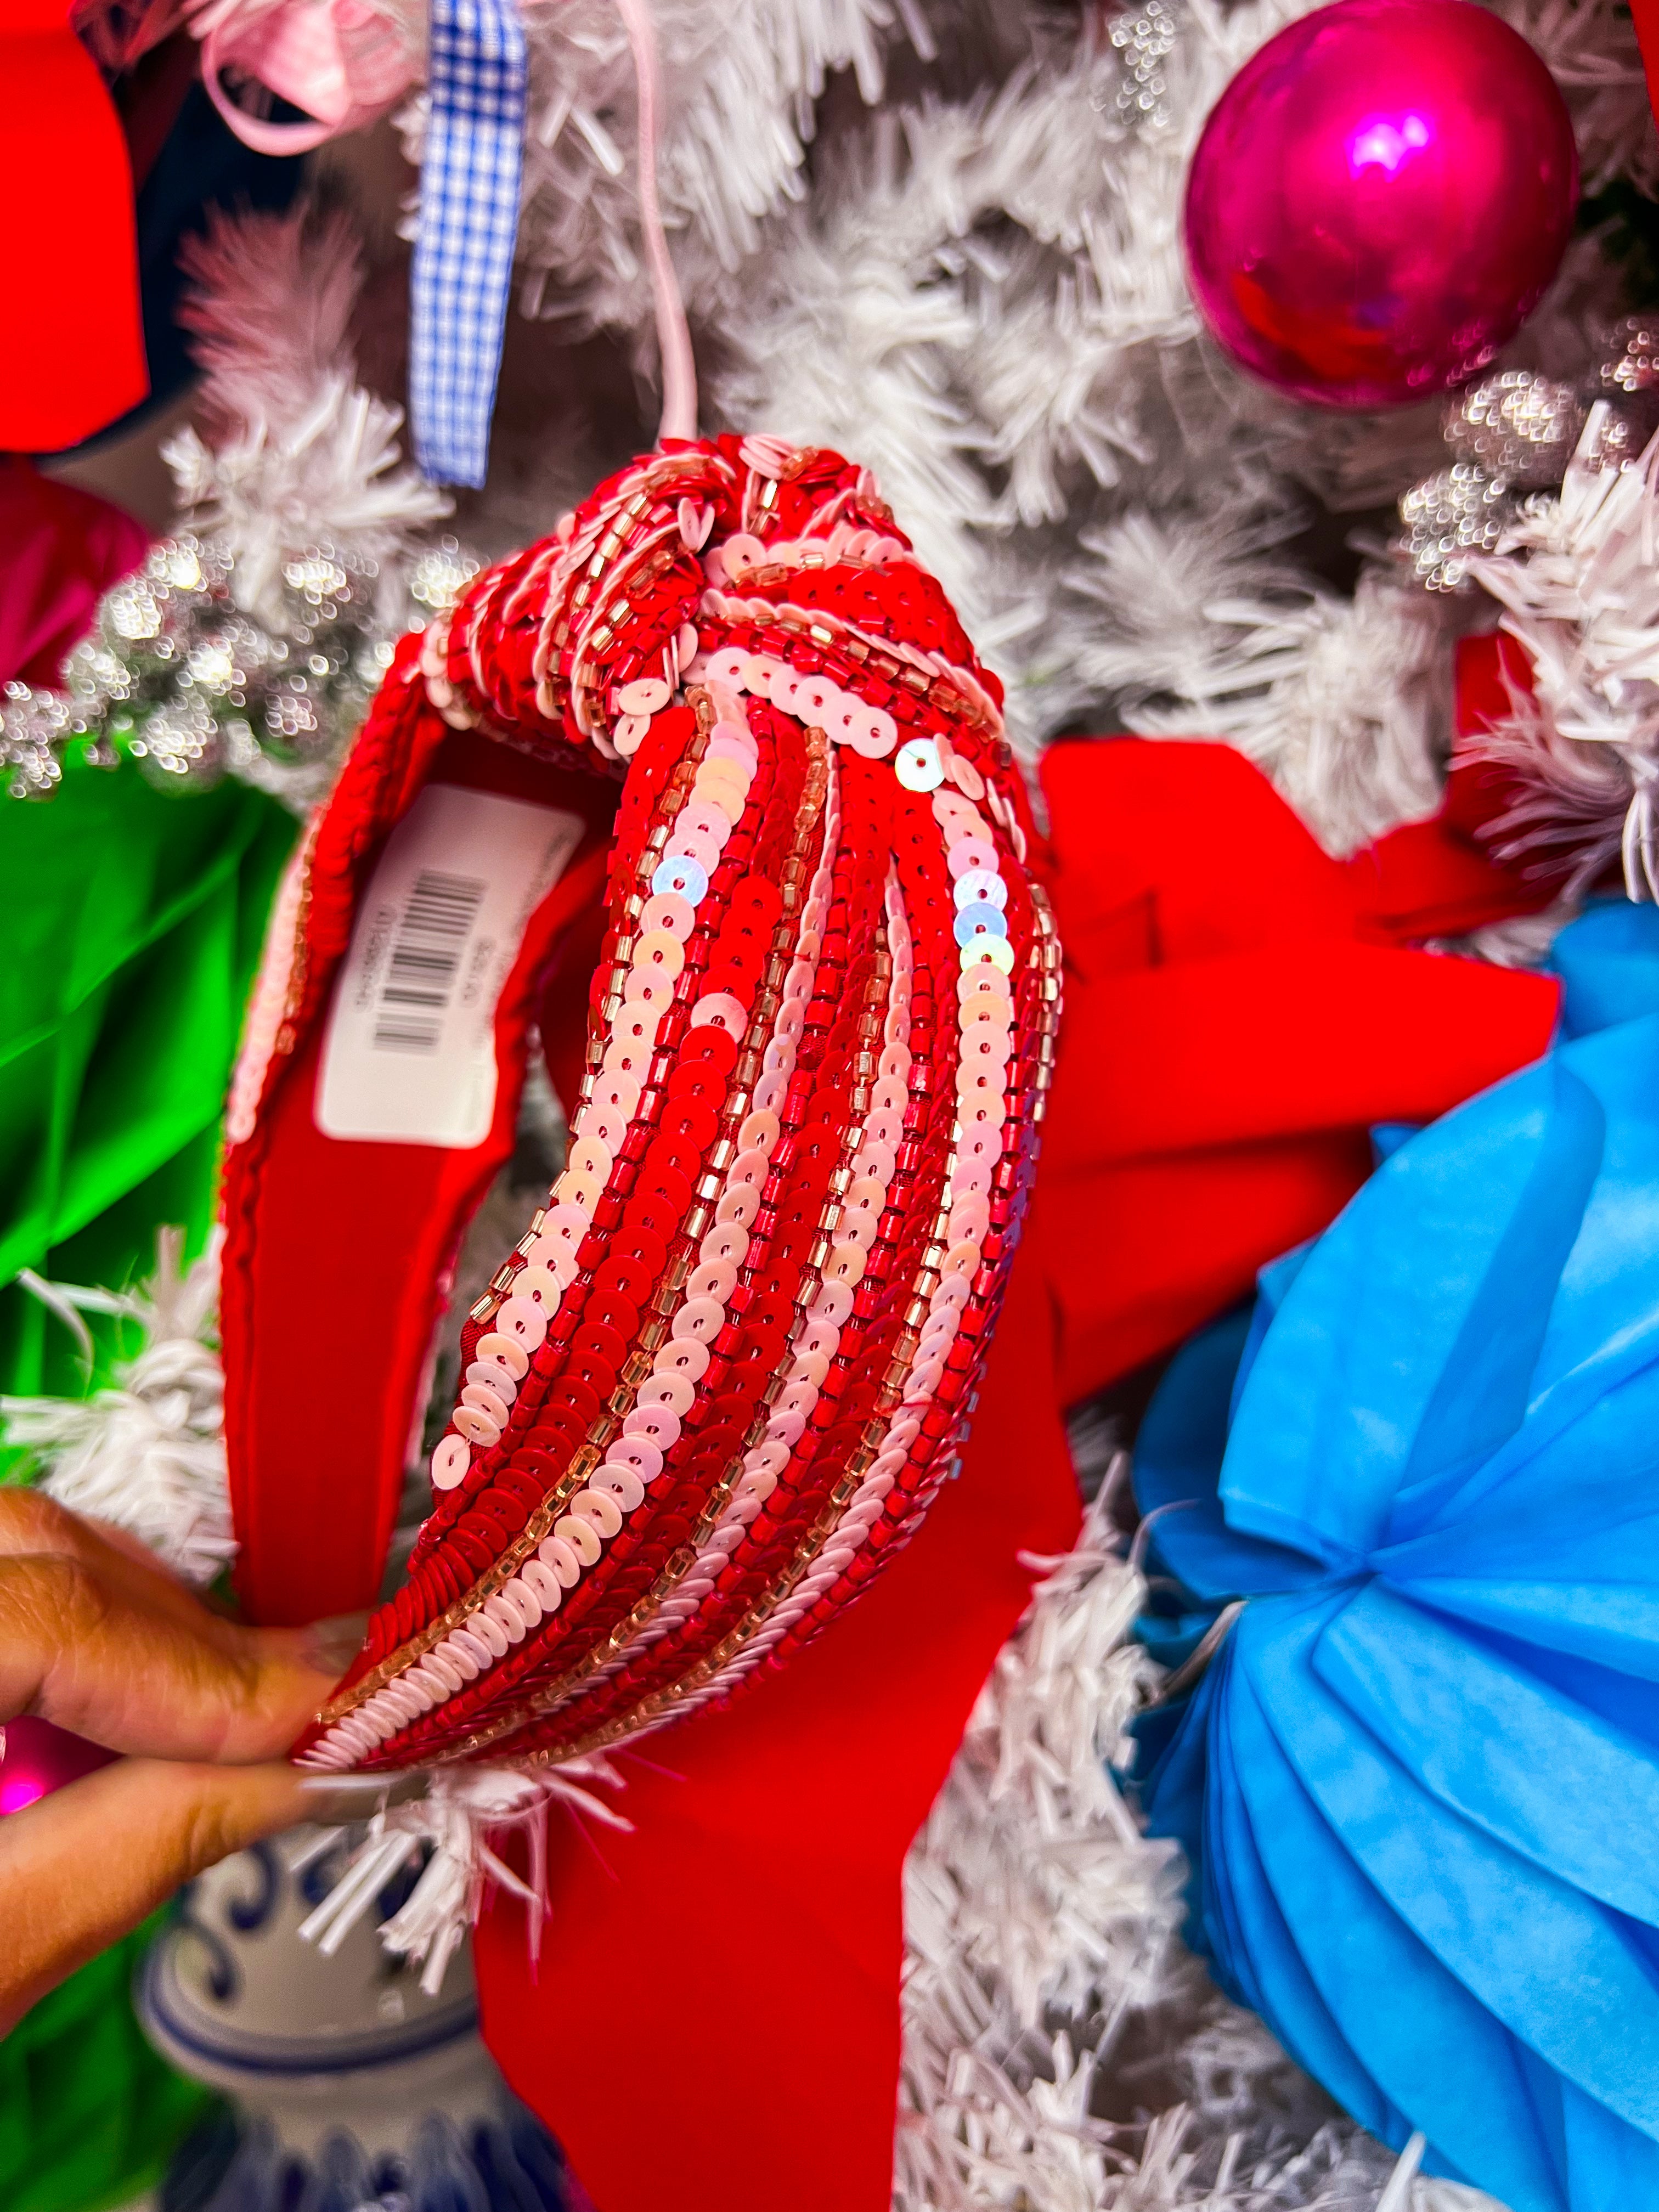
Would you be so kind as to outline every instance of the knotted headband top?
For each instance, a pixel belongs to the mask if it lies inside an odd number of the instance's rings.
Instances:
[[[297,1749],[313,1766],[392,1768],[476,1757],[545,1768],[600,1750],[720,1695],[817,1632],[910,1536],[961,1449],[1031,1180],[1059,1010],[1059,948],[1044,897],[1025,870],[1026,807],[990,677],[863,470],[826,451],[730,438],[665,445],[616,476],[549,539],[478,576],[451,618],[404,642],[331,803],[313,825],[283,896],[231,1106],[224,1310],[228,1435],[246,1600],[262,1618],[292,1618],[362,1601],[379,1576],[426,1372],[427,1348],[461,1229],[510,1146],[517,1073],[535,1020],[571,1110],[568,1164],[465,1322],[459,1397],[428,1462],[437,1499],[395,1599],[374,1613],[361,1656]],[[473,931],[491,872],[401,853],[416,822],[517,824],[490,804],[562,823],[556,881],[537,880],[489,968]],[[487,1080],[446,1128],[422,1127],[422,1047],[478,978],[495,995]],[[338,1036],[406,1054],[381,1127],[354,1125]]]

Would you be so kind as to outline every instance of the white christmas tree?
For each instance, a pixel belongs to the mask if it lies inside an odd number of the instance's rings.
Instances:
[[[959,0],[655,0],[665,105],[656,166],[671,246],[703,370],[702,423],[831,446],[864,460],[1009,691],[1011,727],[1030,757],[1060,730],[1218,736],[1248,752],[1337,854],[1437,805],[1449,748],[1455,639],[1505,617],[1536,664],[1537,692],[1493,743],[1533,787],[1510,834],[1571,833],[1589,874],[1622,850],[1633,889],[1653,889],[1650,802],[1659,678],[1648,666],[1659,520],[1652,467],[1602,468],[1607,420],[1586,404],[1644,299],[1623,222],[1583,228],[1550,295],[1493,368],[1527,372],[1531,440],[1554,455],[1523,482],[1510,457],[1449,485],[1442,402],[1374,417],[1297,406],[1250,380],[1206,335],[1182,270],[1180,211],[1191,154],[1213,102],[1253,52],[1307,8],[1297,0],[1147,0],[1140,9]],[[898,2203],[922,2207],[1115,2208],[1450,2205],[1474,2194],[1421,2183],[1323,2104],[1254,2024],[1212,1996],[1178,1945],[1178,1870],[1137,1832],[1105,1770],[1151,1668],[1125,1640],[1142,1588],[1097,1505],[1076,1555],[1056,1568],[988,1685],[951,1778],[910,1858]],[[526,0],[530,88],[516,259],[516,312],[541,325],[542,410],[504,407],[491,479],[455,526],[486,555],[544,531],[590,481],[654,434],[655,321],[641,227],[635,65],[615,0]],[[258,256],[221,241],[198,264],[219,434],[176,447],[182,492],[258,575],[295,541],[368,532],[382,557],[434,507],[393,465],[394,420],[345,359],[355,283],[340,228],[298,217]],[[1547,60],[1573,115],[1585,193],[1635,204],[1659,186],[1659,147],[1629,14],[1613,0],[1503,0],[1501,14]],[[319,159],[321,187],[355,208],[384,276],[415,221],[416,181],[343,140]],[[1145,2088],[1138,2119],[1109,2117],[1101,2088],[1137,2020]],[[429,119],[418,88],[385,131],[417,167]],[[82,1421],[59,1441],[96,1465],[95,1439]],[[613,399],[619,357],[635,375],[637,410]]]

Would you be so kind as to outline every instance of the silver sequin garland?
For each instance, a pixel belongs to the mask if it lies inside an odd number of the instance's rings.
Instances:
[[[71,747],[87,764],[111,769],[130,757],[154,781],[170,788],[205,786],[230,773],[302,805],[315,796],[361,721],[390,661],[398,635],[451,606],[478,566],[449,538],[416,556],[400,574],[386,575],[375,562],[320,543],[297,551],[283,563],[281,624],[270,628],[236,604],[234,553],[222,542],[183,534],[155,545],[141,569],[105,595],[92,634],[68,654],[59,692],[8,683],[0,702],[0,755],[11,798],[44,798],[57,790]]]
[[[1451,463],[1412,487],[1399,500],[1401,530],[1394,550],[1420,584],[1432,592],[1452,592],[1472,589],[1467,568],[1471,554],[1492,552],[1529,494],[1559,488],[1584,428],[1592,402],[1605,398],[1611,407],[1592,460],[1598,468],[1620,468],[1638,460],[1659,425],[1659,316],[1632,316],[1607,331],[1600,368],[1578,386],[1522,369],[1499,371],[1456,395],[1447,404],[1442,426]]]
[[[1106,35],[1121,58],[1121,76],[1115,94],[1115,112],[1120,121],[1130,126],[1165,129],[1172,119],[1164,66],[1176,45],[1176,17],[1159,0],[1146,0],[1146,6],[1127,9],[1109,20]]]

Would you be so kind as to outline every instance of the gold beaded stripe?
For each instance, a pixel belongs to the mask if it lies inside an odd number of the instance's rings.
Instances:
[[[636,583],[653,585],[674,565],[674,556],[664,550],[679,533],[678,520],[668,515],[668,499],[731,481],[732,471],[717,455],[675,455],[659,459],[624,483],[611,502],[563,553],[550,574],[547,616],[532,663],[538,708],[549,720],[557,720],[564,698],[572,699],[579,726],[587,731],[604,726],[603,686],[581,682],[581,661],[612,645],[632,610],[623,597],[600,610],[651,544],[659,550]],[[842,649],[886,682],[928,698],[946,716],[1001,734],[1001,714],[971,672],[939,663],[931,670],[893,653],[885,641],[867,637],[829,611],[766,600],[750,603],[711,588],[702,594],[702,608],[711,616],[773,621],[799,629],[820,647],[831,645],[839,631]],[[786,586],[800,567],[772,562],[745,572],[745,581]],[[891,511],[872,489],[852,495],[861,513],[892,526]],[[761,483],[760,507],[769,511],[776,500],[776,480],[751,474],[743,502],[747,520],[754,483]],[[812,462],[814,449],[803,449],[781,465],[781,478],[788,481]],[[859,567],[881,565],[844,552],[837,557]],[[559,673],[567,647],[574,649],[568,675]]]
[[[1039,885],[1031,887],[1036,928],[1026,965],[1038,985],[1038,1058],[1034,1069],[1033,1124],[1039,1122],[1044,1113],[1044,1097],[1051,1081],[1054,1043],[1060,1013],[1058,976],[1060,952],[1051,910]],[[826,1513],[814,1527],[817,1547],[810,1553],[805,1544],[789,1571],[793,1588],[810,1572],[813,1559],[824,1549],[839,1522],[831,1519],[825,1529]],[[901,1382],[909,1367],[909,1358],[902,1359],[896,1353],[888,1374]],[[764,1624],[750,1620],[742,1625],[742,1640],[750,1641]],[[935,1224],[934,1243],[941,1243],[949,1211],[942,1208],[940,1218]],[[716,1693],[721,1686],[718,1681],[708,1683],[704,1694]],[[945,1198],[950,1201],[951,1174],[947,1171]],[[920,1343],[920,1334],[913,1340],[913,1351]],[[781,1597],[774,1597],[775,1606],[782,1602]],[[954,1133],[959,1142],[960,1127]]]
[[[876,1049],[882,1043],[902,1051],[905,1079],[915,1063],[908,1048],[913,956],[898,876],[890,869],[872,950],[872,969],[855,1031],[856,1049],[849,1056],[853,1075],[846,1151],[832,1176],[807,1262],[823,1285],[823,1269],[846,1234],[845,1204],[861,1154],[874,1139],[874,1080],[886,1073],[886,1053]],[[792,1453],[820,1397],[822,1386],[799,1374],[801,1347],[811,1334],[817,1349],[833,1358],[842,1346],[846,1323],[832,1324],[816,1313],[817,1295],[799,1300],[798,1322],[808,1322],[788,1339],[783,1364],[765,1387],[763,1407],[743,1454],[737,1492],[699,1552],[698,1566],[712,1585],[695,1603],[698,1611],[714,1595],[714,1580],[742,1547],[744,1522],[732,1523],[732,1507],[761,1468],[750,1466],[775,1447],[766,1411],[792,1395],[803,1425],[793,1438],[775,1440]],[[599,1670],[599,1680],[615,1674],[651,1639],[643,1632],[640,1639]],[[867,1209],[872,1230],[890,1203],[891,1181],[878,1178],[880,1203]],[[732,1546],[720,1544],[729,1524],[738,1532]],[[902,979],[897,947],[902,944],[906,958]],[[690,1633],[694,1614],[682,1618],[681,1627]]]
[[[558,720],[565,701],[574,699],[576,667],[585,653],[603,652],[611,645],[631,610],[621,599],[602,608],[638,550],[634,534],[641,526],[665,543],[680,535],[678,518],[671,514],[667,501],[731,482],[733,471],[719,455],[695,454],[664,456],[625,479],[616,495],[569,546],[551,575],[548,607],[532,662],[538,708],[550,720]],[[670,554],[638,580],[653,583],[674,564]],[[574,706],[579,726],[592,729],[587,700],[578,700]],[[564,653],[575,640],[570,674],[561,673]],[[601,689],[593,687],[589,696],[597,705],[601,702]]]
[[[806,1320],[822,1283],[822,1271],[851,1174],[851,1163],[862,1142],[862,1119],[869,1087],[867,1082],[853,1091],[853,1114],[836,1166],[830,1173],[826,1197],[794,1300],[795,1323],[787,1334],[781,1363],[763,1384],[748,1431],[701,1510],[696,1527],[687,1540],[698,1565],[746,1477],[750,1455],[764,1442],[772,1409],[789,1379],[785,1369],[795,1360],[795,1338],[800,1323]],[[867,1048],[878,1030],[885,1011],[893,969],[883,931],[874,948],[872,978],[866,985],[856,1031],[860,1048],[854,1065],[871,1058]],[[613,1673],[644,1644],[630,1644],[612,1656],[601,1654],[573,1668],[565,1680],[571,1683]],[[687,1576],[682,1573],[668,1587],[660,1580],[641,1601],[659,1606],[680,1589]],[[549,1690],[538,1694],[538,1708],[544,1716],[560,1701]]]
[[[1063,951],[1048,894],[1042,885],[1032,880],[1028,888],[1041,940],[1041,971],[1038,1048],[1032,1115],[1033,1124],[1040,1126],[1046,1116],[1048,1094],[1052,1085],[1056,1057],[1058,1032],[1063,1008]]]
[[[759,1069],[759,1047],[765,1039],[780,1002],[781,988],[789,959],[789,916],[796,902],[791,896],[775,939],[770,963],[769,986],[759,993],[745,1051],[733,1070],[743,1088],[731,1095],[726,1112],[729,1128],[739,1127],[747,1106],[747,1094]],[[797,884],[804,878],[805,863],[794,864],[810,846],[828,785],[830,756],[822,732],[814,732],[808,739],[808,770],[798,810],[795,844],[783,873]],[[659,1291],[659,1311],[653,1320],[642,1363],[637,1355],[625,1371],[610,1406],[614,1414],[625,1413],[639,1382],[650,1371],[649,1353],[666,1334],[678,1293],[690,1270],[689,1261],[673,1265]],[[708,1191],[699,1191],[700,1204],[687,1224],[687,1233],[696,1237],[707,1224]],[[672,1571],[682,1578],[696,1558],[696,1547],[681,1547],[672,1557]],[[712,1158],[735,1151],[728,1134],[726,1143],[715,1146]],[[566,1502],[571,1494],[568,1475],[561,1486]],[[383,1742],[403,1730],[389,1729]],[[627,948],[618,947],[618,958]]]
[[[617,1421],[601,1419],[580,1447],[541,1506],[508,1550],[443,1613],[380,1662],[374,1669],[330,1700],[318,1717],[329,1725],[349,1714],[395,1676],[416,1662],[510,1580],[547,1534],[568,1499],[601,1463],[605,1449],[613,1440]],[[712,706],[699,711],[697,730],[659,797],[651,832],[642,850],[631,902],[644,903],[636,884],[648,882],[691,787],[712,725]],[[492,1318],[517,1272],[507,1262],[471,1310],[470,1318],[481,1322]],[[666,1333],[667,1320],[653,1313],[645,1320],[635,1358],[643,1353],[648,1374],[650,1357]],[[516,1249],[520,1252],[532,1243],[544,1213],[539,1208]],[[584,1079],[580,1103],[586,1103],[592,1088],[592,1071]],[[631,939],[619,939],[617,957],[625,962]]]
[[[813,1568],[882,1446],[920,1341],[948,1226],[949,1206],[944,1201],[907,1308],[907,1326],[896,1343],[884,1380],[882,1409],[870,1416],[863,1437],[790,1565],[769,1586],[758,1607],[682,1676],[570,1748],[525,1756],[536,1765],[575,1756],[662,1723],[702,1696],[718,1694],[722,1676]],[[616,1665],[696,1563],[736,1485],[744,1455],[738,1453],[726,1480],[708,1501],[691,1536],[666,1562],[656,1583],[598,1646],[531,1701],[509,1709],[445,1752],[446,1759],[467,1757],[545,1717],[593,1674]],[[1030,890],[1036,933],[1027,963],[1038,975],[1038,1057],[1033,1073],[1032,1122],[1044,1119],[1060,1007],[1060,950],[1048,899],[1039,885]],[[478,1586],[501,1587],[550,1529],[560,1507],[599,1462],[601,1452],[585,1446],[562,1481],[513,1551]],[[830,1221],[827,1220],[796,1302],[799,1318],[814,1295]],[[768,1411],[784,1385],[782,1370],[770,1376],[744,1450],[763,1433]],[[867,1005],[859,1038],[865,1051],[874,1039]],[[768,973],[775,988],[781,984],[782,970],[775,965]],[[844,1192],[846,1161],[835,1172]],[[407,1664],[418,1656],[411,1641]],[[854,1101],[860,1115],[868,1098]]]
[[[793,632],[820,650],[839,650],[876,679],[927,700],[949,721],[972,725],[993,738],[1001,738],[1004,720],[991,699],[969,672],[944,662],[923,666],[895,653],[887,641],[868,635],[832,611],[758,598],[750,599],[712,586],[702,594],[699,610],[707,619],[727,624],[772,625]],[[797,571],[780,568],[745,572],[745,581],[762,581],[773,574],[780,583],[787,583]]]

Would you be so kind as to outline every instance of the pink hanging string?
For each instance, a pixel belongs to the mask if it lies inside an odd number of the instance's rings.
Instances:
[[[638,179],[642,238],[651,278],[660,353],[663,404],[658,439],[696,439],[698,409],[696,364],[683,296],[669,250],[658,190],[658,150],[660,126],[661,88],[659,58],[649,0],[615,0],[631,47],[637,82],[639,151]]]

